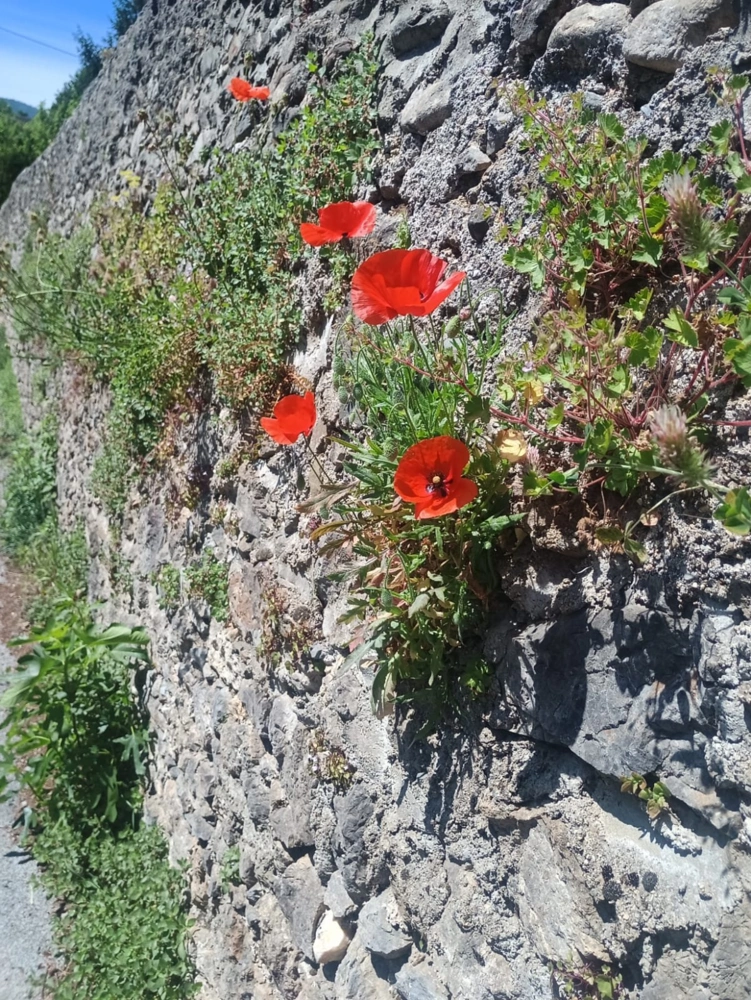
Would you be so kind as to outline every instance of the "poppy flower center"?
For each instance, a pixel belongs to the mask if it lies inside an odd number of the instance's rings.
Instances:
[[[448,494],[449,487],[443,475],[444,474],[436,473],[426,485],[426,489],[429,494],[437,494],[445,498]]]

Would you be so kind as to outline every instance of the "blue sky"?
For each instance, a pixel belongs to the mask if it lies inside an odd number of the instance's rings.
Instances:
[[[75,54],[77,48],[72,34],[79,28],[100,43],[109,30],[112,0],[13,0],[0,0],[0,29],[6,29],[26,35]],[[44,47],[0,30],[0,97],[16,99],[35,106],[42,102],[49,105],[60,88],[78,68],[78,59]]]

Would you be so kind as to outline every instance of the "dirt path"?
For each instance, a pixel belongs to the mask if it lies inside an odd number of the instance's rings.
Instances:
[[[49,904],[41,890],[31,884],[36,867],[29,855],[19,848],[11,829],[16,809],[15,802],[0,803],[0,1000],[40,1000],[41,986],[30,987],[30,976],[41,977],[45,964],[45,953],[50,950],[51,941]],[[6,687],[4,674],[14,661],[13,656],[3,643],[23,629],[22,607],[23,581],[0,559],[0,691]]]

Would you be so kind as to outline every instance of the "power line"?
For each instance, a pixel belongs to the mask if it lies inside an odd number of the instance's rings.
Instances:
[[[0,25],[0,31],[3,31],[15,36],[64,54],[78,59],[78,55],[68,51],[29,36],[4,27]]]

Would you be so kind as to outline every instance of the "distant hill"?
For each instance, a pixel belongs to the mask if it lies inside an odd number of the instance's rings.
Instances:
[[[20,117],[29,119],[34,117],[37,113],[38,109],[22,102],[11,99],[0,97],[0,102],[6,103]]]

